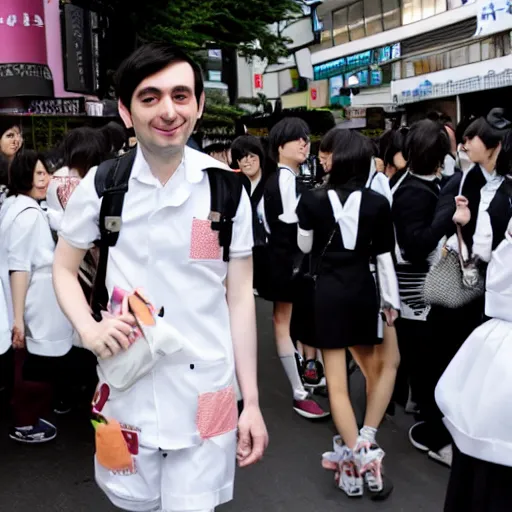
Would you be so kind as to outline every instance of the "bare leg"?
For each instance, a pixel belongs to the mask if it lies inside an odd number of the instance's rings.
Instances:
[[[331,410],[335,425],[345,444],[350,448],[354,448],[356,444],[358,436],[358,428],[355,416],[349,396],[346,368],[346,354],[345,349],[331,349],[322,351],[324,361],[326,378],[328,383],[328,388]]]
[[[384,328],[384,339],[382,344],[371,347],[360,346],[351,348],[351,351],[365,377],[366,381],[367,404],[364,424],[369,427],[378,428],[384,416],[392,396],[398,367],[400,363],[400,357],[395,328],[386,325]]]
[[[290,327],[293,305],[290,303],[284,303],[278,302],[274,304],[274,312],[273,316],[274,326],[274,332],[276,343],[277,352],[280,357],[294,355],[295,352],[295,348],[290,335]]]

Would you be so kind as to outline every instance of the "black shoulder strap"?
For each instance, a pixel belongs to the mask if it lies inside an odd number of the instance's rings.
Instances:
[[[211,208],[210,219],[212,222],[212,229],[219,232],[219,243],[223,250],[223,261],[229,261],[229,252],[232,239],[233,220],[236,215],[241,198],[243,186],[242,176],[238,173],[218,168],[208,168],[204,170],[208,173],[211,195]]]
[[[125,195],[128,190],[128,183],[135,157],[135,149],[118,158],[104,162],[98,167],[95,177],[95,186],[98,197],[102,199],[99,220],[100,239],[95,243],[99,248],[99,259],[93,286],[90,302],[93,313],[97,320],[101,320],[101,311],[106,309],[108,302],[108,293],[105,285],[109,248],[116,245],[122,224],[122,213]]]

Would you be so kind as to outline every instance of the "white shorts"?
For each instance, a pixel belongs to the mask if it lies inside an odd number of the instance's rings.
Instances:
[[[209,512],[219,505],[232,500],[233,494],[236,459],[236,448],[237,432],[233,431],[204,441],[201,445],[174,451],[164,451],[140,446],[138,455],[134,456],[135,473],[123,474],[107,470],[95,460],[95,474],[98,485],[116,507],[133,512]]]

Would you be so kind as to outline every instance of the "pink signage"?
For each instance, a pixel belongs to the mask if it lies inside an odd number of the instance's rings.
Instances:
[[[19,63],[41,64],[46,65],[47,59],[45,25],[44,7],[43,0],[0,0],[0,64]]]

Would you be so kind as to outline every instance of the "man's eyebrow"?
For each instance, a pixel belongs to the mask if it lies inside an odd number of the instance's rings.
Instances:
[[[174,87],[172,91],[174,93],[188,93],[192,94],[193,92],[191,88],[187,86],[183,85],[179,85],[179,86]]]
[[[158,95],[162,94],[161,93],[160,89],[159,89],[155,87],[146,87],[138,92],[137,95],[138,98],[142,97],[149,94]]]

